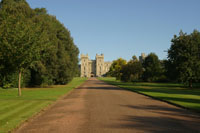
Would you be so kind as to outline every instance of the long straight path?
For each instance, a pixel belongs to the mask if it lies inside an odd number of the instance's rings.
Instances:
[[[40,115],[24,125],[15,132],[19,133],[130,133],[140,132],[151,133],[196,133],[200,132],[200,115],[168,104],[142,95],[107,84],[92,77],[81,86],[73,91],[68,95],[59,101],[53,106],[49,109]]]

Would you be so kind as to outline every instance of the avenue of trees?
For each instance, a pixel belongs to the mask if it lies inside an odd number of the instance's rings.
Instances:
[[[72,79],[78,71],[78,57],[79,51],[74,43],[72,38],[68,29],[56,19],[56,17],[48,14],[45,8],[40,8],[32,9],[25,0],[2,0],[0,3],[0,86],[5,88],[10,87],[18,87],[20,96],[20,85],[27,86],[40,86],[58,84],[65,84],[72,80]]]
[[[185,33],[181,31],[180,31],[179,35],[174,35],[173,39],[170,41],[172,42],[171,46],[168,51],[168,59],[166,60],[159,60],[158,56],[154,53],[150,53],[145,59],[143,62],[138,61],[137,57],[135,56],[134,55],[130,61],[126,63],[126,60],[122,59],[115,60],[111,66],[110,70],[107,74],[107,76],[111,76],[116,77],[116,79],[126,82],[142,81],[153,82],[178,82],[183,83],[187,85],[191,88],[193,85],[193,83],[199,83],[200,81],[200,32],[196,30],[195,30],[190,34]]]

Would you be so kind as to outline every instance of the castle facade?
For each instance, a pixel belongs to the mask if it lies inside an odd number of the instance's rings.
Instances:
[[[142,64],[143,63],[146,57],[145,53],[141,53],[141,56],[139,56],[139,60]]]
[[[85,54],[81,54],[81,77],[101,77],[108,72],[112,63],[113,62],[104,62],[104,55],[102,54],[100,55],[96,54],[95,60],[90,60],[88,54],[84,55]]]

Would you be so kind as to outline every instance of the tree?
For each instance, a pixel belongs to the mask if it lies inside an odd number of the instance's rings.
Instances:
[[[132,60],[130,60],[127,64],[122,67],[121,74],[122,72],[121,80],[125,82],[132,81],[137,81],[141,78],[143,71],[142,65],[141,62],[140,63],[135,55],[134,57],[133,55]]]
[[[56,84],[65,84],[72,80],[72,79],[78,71],[78,57],[79,51],[76,45],[75,45],[68,29],[56,19],[56,17],[48,14],[45,8],[41,8],[31,9],[28,4],[25,0],[2,0],[0,6],[0,28],[2,29],[0,32],[0,63],[0,70],[1,74],[0,76],[0,80],[6,82],[0,82],[1,87],[5,83],[9,84],[11,82],[10,77],[15,77],[16,70],[19,74],[19,95],[20,93],[20,87],[21,73],[25,71],[25,76],[30,78],[24,81],[30,86],[40,86]]]
[[[73,39],[70,34],[69,30],[64,27],[64,25],[59,22],[56,18],[57,17],[47,14],[47,11],[43,8],[37,8],[35,10],[38,16],[43,23],[42,29],[48,31],[48,37],[50,41],[51,42],[49,47],[45,49],[41,56],[42,57],[40,61],[38,61],[32,65],[30,69],[31,73],[31,80],[30,84],[33,85],[40,85],[59,84],[65,84],[72,80],[73,76],[74,77],[78,70],[78,57],[79,51],[76,45],[74,44]]]
[[[12,73],[16,71],[18,71],[19,76],[18,91],[19,96],[21,96],[21,75],[24,70],[31,65],[34,61],[39,60],[41,52],[45,48],[48,43],[48,39],[46,36],[46,32],[41,30],[41,26],[42,24],[38,19],[35,13],[24,0],[3,0],[0,4],[0,58],[0,62],[2,62],[3,69],[5,74]]]
[[[149,82],[156,81],[158,80],[160,75],[161,75],[162,71],[161,65],[157,55],[154,53],[150,53],[145,59],[143,65],[144,69],[143,78],[145,81],[151,81]]]
[[[172,82],[178,82],[178,73],[176,69],[175,70],[176,67],[174,63],[173,63],[169,60],[163,60],[163,64],[164,74],[166,76],[166,80]]]
[[[121,73],[122,75],[121,71],[122,67],[126,64],[126,60],[125,60],[121,58],[118,59],[113,61],[113,62],[110,68],[109,73],[111,76],[116,77],[116,78],[118,81],[121,77]]]
[[[171,42],[172,42],[170,49],[168,51],[168,58],[170,62],[173,66],[176,66],[174,68],[177,72],[178,76],[178,79],[181,81],[189,84],[189,87],[192,87],[192,83],[199,80],[200,78],[200,33],[196,30],[194,30],[193,33],[192,33],[189,35],[180,31],[179,36],[174,35],[174,37]]]

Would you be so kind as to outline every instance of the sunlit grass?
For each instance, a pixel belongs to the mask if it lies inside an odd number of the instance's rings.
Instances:
[[[116,78],[99,78],[99,79],[111,84],[133,91],[147,95],[155,98],[158,99],[172,103],[182,107],[194,110],[200,112],[200,88],[191,89],[187,88],[185,88],[182,84],[166,83],[143,83],[139,82],[134,83],[128,82],[130,83],[121,82],[114,79]]]
[[[72,90],[72,89],[77,87],[81,84],[87,79],[85,78],[74,78],[73,81],[66,85],[50,86],[52,87],[44,88],[28,88],[22,89],[22,95],[20,98],[17,93],[17,89],[0,89],[0,133],[4,133],[8,132],[12,130],[18,126],[23,122],[35,114],[39,112],[44,108],[56,101],[58,98]]]

